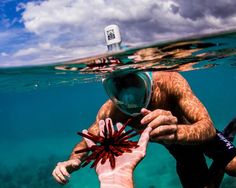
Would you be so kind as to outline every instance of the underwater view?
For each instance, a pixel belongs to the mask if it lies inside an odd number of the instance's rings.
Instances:
[[[98,111],[103,104],[109,99],[102,84],[102,77],[114,71],[178,71],[189,83],[193,91],[206,107],[217,129],[222,130],[236,115],[236,31],[183,39],[138,47],[113,53],[108,53],[97,56],[52,64],[23,67],[0,68],[0,153],[0,188],[51,188],[62,187],[53,178],[51,174],[57,163],[68,159],[73,148],[82,138],[75,133],[89,127],[95,120]],[[175,160],[161,144],[149,143],[146,156],[135,170],[134,175],[135,188],[178,188],[182,187],[176,172]],[[73,173],[69,183],[63,187],[67,188],[95,188],[100,186],[95,170],[87,166]],[[225,175],[221,187],[226,188],[236,187],[236,178]]]

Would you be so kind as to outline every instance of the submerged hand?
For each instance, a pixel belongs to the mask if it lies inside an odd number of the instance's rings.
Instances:
[[[142,115],[144,116],[141,121],[141,124],[146,124],[152,128],[153,129],[150,133],[150,140],[153,141],[158,142],[162,142],[168,144],[176,142],[177,138],[177,128],[178,130],[177,122],[177,118],[171,114],[171,112],[164,110],[159,109],[152,111],[151,111],[144,108],[141,111]]]
[[[65,184],[69,182],[68,179],[69,177],[70,179],[70,173],[71,173],[79,168],[81,161],[78,159],[70,159],[70,160],[62,162],[57,163],[57,165],[53,171],[52,174],[55,180],[59,183],[64,185]]]
[[[97,164],[96,169],[96,171],[98,175],[101,182],[106,182],[113,177],[114,177],[119,180],[119,177],[131,177],[132,179],[132,173],[137,164],[143,159],[146,153],[146,149],[149,138],[149,134],[152,128],[148,127],[143,131],[143,132],[138,142],[139,147],[132,149],[132,153],[126,153],[126,152],[119,156],[115,157],[115,167],[113,170],[108,159],[104,164],[101,164],[101,161]],[[110,122],[112,129],[112,131],[114,131],[114,127],[110,118],[108,118],[104,121],[105,120],[100,120],[99,125],[100,131],[100,135],[102,136],[104,131],[104,127],[107,126],[108,127],[109,122]],[[88,147],[90,147],[95,144],[90,140],[85,138],[86,144],[87,142]],[[117,130],[121,129],[122,125],[121,123],[117,123]],[[87,133],[87,129],[82,132]],[[122,180],[123,182],[123,178],[121,178]],[[115,183],[117,182],[113,182],[111,183]]]

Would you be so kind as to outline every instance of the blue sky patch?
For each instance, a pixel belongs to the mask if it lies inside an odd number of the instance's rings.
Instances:
[[[112,0],[108,1],[104,0],[96,1],[72,0],[49,0],[45,1],[21,0],[1,0],[0,5],[0,66],[17,66],[41,63],[46,63],[83,57],[105,52],[106,50],[103,31],[104,27],[111,24],[116,24],[120,27],[123,43],[132,46],[154,42],[179,38],[195,34],[208,33],[225,30],[235,29],[236,21],[236,10],[232,7],[236,7],[236,1],[232,0],[224,2],[221,0],[215,0],[213,5],[211,0],[204,0],[200,5],[198,1],[191,0],[187,1],[183,0],[170,0],[162,1],[150,0],[141,2],[134,0],[122,0],[118,1]]]

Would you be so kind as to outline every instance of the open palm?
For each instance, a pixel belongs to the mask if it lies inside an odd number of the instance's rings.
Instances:
[[[123,173],[128,172],[132,172],[136,166],[144,157],[146,153],[146,150],[147,144],[149,140],[149,134],[152,129],[148,126],[143,132],[138,142],[139,147],[135,148],[133,148],[131,153],[126,152],[119,156],[115,157],[115,168],[113,169],[110,164],[109,160],[108,160],[103,164],[101,164],[101,161],[97,164],[96,169],[97,174],[100,176],[116,172],[121,172]],[[114,131],[114,127],[110,118],[105,119],[107,120],[100,120],[99,125],[100,132],[100,136],[103,136],[104,128],[106,125],[107,127],[110,122],[112,129],[112,131]],[[95,144],[94,142],[90,140],[85,138],[85,140],[89,148]],[[121,123],[117,123],[116,126],[118,131],[121,129],[122,125]],[[87,130],[84,130],[83,133],[87,133]]]

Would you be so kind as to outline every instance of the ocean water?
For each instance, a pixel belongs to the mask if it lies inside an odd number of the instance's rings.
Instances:
[[[101,106],[108,98],[103,88],[101,80],[95,76],[86,74],[86,78],[74,79],[81,76],[77,72],[58,74],[58,71],[55,72],[49,71],[51,66],[38,66],[31,68],[20,67],[13,69],[1,69],[0,74],[1,87],[0,92],[0,181],[0,188],[53,188],[62,187],[53,180],[51,174],[57,162],[67,160],[71,151],[75,144],[79,142],[81,138],[75,133],[87,128],[94,122],[96,114]],[[194,52],[184,58],[189,60],[187,63],[197,60],[198,64],[189,71],[189,66],[186,71],[180,72],[188,81],[194,92],[206,107],[217,129],[221,130],[232,118],[236,117],[236,87],[235,46],[229,45],[232,43],[226,45],[228,50],[223,52],[218,50],[220,45],[207,47]],[[147,154],[143,161],[138,165],[135,171],[134,176],[135,187],[140,188],[180,188],[181,185],[175,170],[175,161],[163,146],[158,144],[150,143],[148,147]],[[74,172],[66,188],[95,188],[100,186],[94,169],[87,167]],[[229,188],[236,187],[236,178],[225,175],[221,188]],[[196,59],[199,54],[205,54],[211,48],[216,53],[210,53],[212,58]],[[223,41],[232,41],[235,45],[235,33],[228,38],[226,36]],[[220,44],[221,37],[217,36],[210,39],[216,43]],[[130,55],[130,52],[120,52],[119,57],[126,55]],[[145,60],[141,67],[147,66],[149,62]],[[151,68],[161,68],[156,65]],[[212,57],[217,53],[217,57]],[[178,66],[181,61],[177,61]],[[182,70],[186,67],[181,66]],[[170,67],[169,63],[166,68]]]

